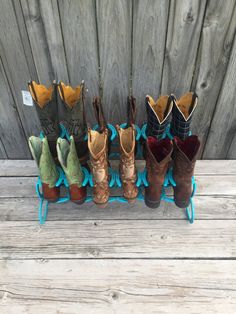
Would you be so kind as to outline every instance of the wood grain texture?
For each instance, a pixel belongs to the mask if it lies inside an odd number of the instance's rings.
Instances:
[[[54,79],[68,81],[68,76],[63,42],[57,2],[56,0],[46,1],[35,1],[21,0],[22,9],[23,11],[31,46],[39,80],[42,84],[50,85]]]
[[[101,81],[103,92],[103,103],[106,116],[109,122],[114,124],[126,122],[127,116],[127,96],[129,95],[131,69],[131,39],[132,17],[132,1],[119,0],[115,1],[103,0],[101,1],[96,1],[98,29],[99,49],[101,73]]]
[[[188,221],[180,220],[163,220],[160,222],[153,220],[103,220],[96,221],[84,220],[82,221],[47,221],[46,226],[40,226],[34,222],[0,222],[0,259],[65,258],[182,258],[236,258],[236,236],[235,232],[236,224],[236,220],[225,220],[223,224],[221,220],[215,220],[213,224],[210,220],[200,220],[191,225]]]
[[[90,123],[95,121],[92,112],[92,98],[99,95],[99,71],[98,50],[97,35],[95,1],[91,0],[86,1],[82,0],[77,0],[67,1],[59,0],[59,6],[62,29],[64,41],[70,83],[74,86],[78,85],[83,80],[85,80],[86,87],[88,90],[86,94],[86,115]]]
[[[176,1],[171,1],[167,36],[166,49],[161,90],[162,94],[168,94],[173,93],[178,97],[190,90],[195,63],[200,35],[202,26],[206,3],[206,1],[182,0],[178,0]]]
[[[218,96],[219,95],[229,59],[236,28],[235,19],[236,21],[236,8],[234,0],[222,2],[217,2],[210,0],[207,6],[201,38],[200,46],[198,51],[198,55],[194,80],[192,86],[192,90],[196,90],[199,97],[199,101],[192,123],[192,129],[194,134],[198,134],[200,136],[202,143],[202,149],[204,149],[204,145],[207,137],[217,100]]]
[[[27,143],[25,137],[24,133],[14,101],[8,83],[4,70],[3,65],[0,58],[0,96],[1,94],[0,101],[0,132],[1,142],[4,146],[5,151],[8,158],[30,158],[30,155]]]
[[[234,135],[234,136],[229,148],[227,155],[227,159],[236,159],[236,131]]]
[[[198,176],[206,175],[207,176],[218,175],[222,175],[226,176],[231,175],[236,175],[236,160],[197,160],[195,168],[195,174]],[[10,176],[19,177],[38,176],[38,170],[36,164],[34,160],[6,160],[0,162],[0,176],[6,177]],[[145,160],[136,160],[136,166],[138,171],[143,171],[145,164]],[[119,160],[111,160],[110,163],[111,167],[118,170],[119,164]]]
[[[0,261],[0,268],[1,273],[0,282],[0,294],[1,300],[0,307],[1,313],[33,313],[37,314],[58,313],[58,308],[61,313],[96,313],[100,314],[121,313],[129,314],[134,313],[140,314],[147,313],[154,314],[161,313],[165,314],[174,313],[188,314],[193,313],[200,314],[204,313],[215,314],[227,313],[234,314],[236,306],[236,282],[235,261],[188,261],[122,260],[42,260],[28,260],[24,261]]]
[[[132,92],[137,101],[137,122],[141,123],[145,121],[146,112],[145,105],[145,97],[147,94],[153,96],[156,100],[159,96],[161,85],[162,71],[165,48],[166,33],[167,29],[169,5],[169,1],[162,0],[154,1],[144,0],[146,1],[135,1],[133,11],[133,38],[132,61]]]
[[[185,210],[181,209],[170,203],[162,202],[159,208],[155,210],[146,207],[143,202],[138,201],[133,204],[125,205],[117,202],[111,203],[104,209],[99,208],[92,202],[79,206],[71,202],[64,204],[50,204],[47,221],[62,221],[95,220],[108,220],[112,219],[125,220],[139,220],[143,219],[168,220],[186,220]],[[236,196],[220,196],[194,196],[195,212],[195,220],[236,220]],[[30,198],[1,198],[0,207],[0,221],[38,221],[38,214],[39,200],[33,196]],[[157,224],[161,224],[161,222],[157,222]]]
[[[214,116],[212,121],[210,130],[203,156],[204,158],[213,159],[222,159],[226,158],[229,147],[235,135],[236,131],[236,108],[235,104],[236,94],[235,83],[236,61],[236,40],[234,40],[234,44],[232,50],[230,59],[221,92],[218,100],[217,105]]]
[[[0,138],[0,158],[2,162],[2,159],[7,159],[7,155],[3,144]]]
[[[12,2],[7,0],[1,1],[0,20],[0,36],[1,40],[0,45],[0,51],[1,57],[8,80],[19,115],[27,137],[33,134],[38,134],[40,129],[40,125],[35,108],[23,105],[21,90],[27,90],[27,83],[31,77],[31,72],[28,67],[27,58],[25,55],[24,49],[14,9]]]

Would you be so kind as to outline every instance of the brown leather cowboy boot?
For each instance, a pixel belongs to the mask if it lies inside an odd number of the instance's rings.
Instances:
[[[173,137],[176,136],[183,140],[184,140],[189,136],[191,120],[192,120],[193,114],[196,108],[198,100],[198,97],[196,93],[189,92],[189,93],[184,94],[181,98],[177,100],[174,97],[174,103],[172,111],[172,119],[170,128],[170,132]]]
[[[99,207],[103,207],[107,204],[110,194],[109,185],[108,178],[109,180],[108,171],[108,130],[106,129],[100,133],[89,128],[88,131],[88,146],[90,154],[91,168],[92,173],[93,177],[93,185],[94,183],[93,192],[93,200],[97,205],[103,205]]]
[[[138,189],[136,185],[136,179],[137,179],[135,163],[135,129],[134,125],[124,129],[117,125],[116,126],[118,134],[120,146],[120,159],[119,170],[122,184],[123,188],[123,194],[126,199],[130,202],[136,198],[138,193]]]
[[[149,185],[148,187],[145,187],[145,205],[151,208],[156,208],[160,205],[162,189],[166,173],[171,159],[171,155],[173,150],[173,145],[171,140],[167,138],[160,140],[155,139],[157,138],[152,137],[148,137],[146,143],[146,160],[147,178]]]
[[[194,169],[197,157],[198,152],[200,147],[200,142],[199,138],[195,135],[188,137],[183,141],[176,137],[174,139],[173,162],[173,177],[175,181],[176,185],[174,188],[174,200],[176,205],[181,208],[185,208],[190,205],[190,200],[192,192],[192,177],[194,174]]]
[[[29,91],[32,97],[36,110],[38,116],[41,124],[42,130],[44,134],[47,138],[50,151],[52,155],[55,160],[57,159],[56,144],[57,139],[60,134],[60,130],[58,122],[58,115],[57,96],[56,85],[55,81],[49,88],[41,84],[39,84],[34,81],[30,81],[28,84]]]

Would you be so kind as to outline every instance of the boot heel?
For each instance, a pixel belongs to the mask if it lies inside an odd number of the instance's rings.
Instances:
[[[145,199],[145,205],[150,208],[154,209],[159,207],[160,205],[160,201],[152,201],[148,200],[145,196],[144,201]]]

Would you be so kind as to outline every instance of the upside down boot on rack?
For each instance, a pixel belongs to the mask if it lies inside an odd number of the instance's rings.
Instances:
[[[91,168],[92,173],[93,177],[93,185],[94,183],[93,192],[93,201],[101,207],[104,207],[108,201],[110,193],[109,185],[108,178],[109,180],[108,169],[108,130],[106,129],[100,133],[100,132],[92,130],[89,127],[88,132],[88,146],[90,154]]]
[[[194,170],[198,152],[200,147],[200,142],[199,138],[195,135],[189,137],[183,141],[176,137],[174,139],[173,162],[173,177],[176,184],[174,188],[174,200],[176,205],[181,208],[185,208],[189,206],[192,192],[192,177],[194,174]]]
[[[173,97],[172,95],[168,96],[162,96],[155,102],[151,96],[147,95],[146,98],[147,123],[146,135],[155,137],[159,139],[163,138],[162,137],[169,120],[173,105]]]
[[[70,136],[70,143],[66,139],[58,138],[57,143],[57,148],[58,158],[61,165],[65,173],[69,187],[70,198],[72,202],[79,204],[85,203],[86,195],[86,187],[82,187],[83,178],[83,174],[82,170],[77,154],[74,140],[73,136]]]
[[[180,138],[181,140],[185,140],[189,135],[190,131],[190,126],[194,111],[195,111],[198,101],[198,97],[196,93],[194,93],[190,92],[185,94],[178,100],[174,100],[174,105],[172,111],[172,120],[171,122],[170,131],[173,137],[176,136]]]
[[[74,138],[77,154],[79,159],[82,164],[85,164],[87,159],[88,155],[87,143],[83,140],[86,132],[86,123],[84,105],[84,97],[85,91],[84,82],[74,88],[68,85],[66,85],[62,82],[58,82],[58,94],[59,92],[58,102],[59,120],[60,122]]]
[[[124,196],[127,200],[131,201],[135,199],[138,193],[138,189],[136,185],[136,179],[137,179],[135,163],[135,129],[134,125],[124,129],[118,125],[116,126],[118,134],[120,146],[120,160],[119,171],[122,183]]]
[[[60,193],[60,188],[55,186],[59,178],[59,173],[56,166],[55,162],[51,154],[46,136],[42,139],[38,137],[32,136],[28,140],[31,153],[37,164],[39,170],[39,174],[42,184],[42,189],[43,195],[46,200],[54,202],[58,200]]]
[[[56,141],[60,133],[60,130],[58,122],[58,114],[57,97],[56,84],[54,83],[48,88],[42,84],[38,84],[34,81],[30,81],[28,84],[29,91],[32,97],[36,110],[38,116],[41,124],[42,130],[47,139],[52,155],[55,159],[57,158],[56,147]]]
[[[168,169],[169,163],[171,159],[171,155],[173,150],[173,145],[171,140],[167,138],[160,140],[155,139],[157,138],[152,137],[148,137],[146,144],[146,161],[147,179],[149,186],[145,188],[145,205],[151,208],[156,208],[160,205],[162,190],[165,178],[166,173]]]

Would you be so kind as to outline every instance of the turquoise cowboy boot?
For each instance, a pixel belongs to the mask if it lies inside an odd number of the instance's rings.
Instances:
[[[54,202],[58,200],[60,195],[60,191],[59,187],[56,187],[56,183],[59,178],[59,173],[56,166],[55,162],[50,151],[50,150],[47,138],[45,137],[42,139],[38,137],[31,136],[28,141],[30,150],[34,159],[36,162],[39,170],[39,174],[42,184],[42,189],[43,195],[46,200]]]
[[[58,138],[57,143],[57,149],[58,159],[65,173],[69,186],[70,197],[71,201],[80,204],[84,203],[86,196],[86,187],[82,187],[83,178],[83,174],[82,170],[76,150],[75,142],[73,136],[70,136],[70,143],[66,139]]]

